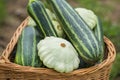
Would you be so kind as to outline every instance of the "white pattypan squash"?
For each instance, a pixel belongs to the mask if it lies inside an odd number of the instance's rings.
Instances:
[[[65,72],[65,73],[73,71],[73,70],[78,68],[79,66],[80,61],[78,57],[78,54],[74,48],[71,43],[64,39],[55,37],[46,37],[46,38],[40,41],[37,46],[38,50],[38,54],[40,58],[43,62],[43,64],[49,68],[53,68],[55,70],[59,72]]]
[[[75,9],[82,18],[92,30],[96,25],[97,23],[97,17],[94,13],[94,12],[85,8],[75,8]]]

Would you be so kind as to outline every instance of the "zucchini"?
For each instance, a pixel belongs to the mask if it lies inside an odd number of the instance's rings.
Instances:
[[[27,5],[27,10],[29,14],[34,20],[38,26],[37,29],[41,32],[42,32],[45,37],[48,36],[58,36],[56,31],[55,30],[51,20],[50,19],[48,15],[42,2],[38,0],[29,0],[28,7]]]
[[[93,64],[94,64],[100,60],[102,56],[102,54],[101,54],[98,40],[95,36],[91,29],[88,26],[78,13],[64,0],[49,0],[49,2],[53,9],[56,14],[61,22],[62,22],[63,26],[62,26],[65,32],[69,39],[76,49],[81,57],[82,57],[82,59],[88,63]]]
[[[38,33],[35,29],[35,28],[29,25],[28,27],[27,25],[27,27],[23,29],[22,33],[19,38],[17,45],[17,49],[15,57],[15,62],[14,60],[15,63],[23,66],[27,66],[38,67],[42,66],[42,62],[40,60],[37,53],[38,52],[37,49],[37,44],[39,41],[40,40],[44,38],[41,38],[38,34]]]
[[[101,51],[100,51],[102,55],[101,61],[103,59],[104,53],[104,46],[103,33],[102,25],[101,21],[99,17],[97,17],[97,25],[93,30],[94,33],[99,42],[99,46]]]

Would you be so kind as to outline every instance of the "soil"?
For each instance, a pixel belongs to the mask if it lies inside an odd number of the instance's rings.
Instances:
[[[7,11],[7,15],[3,23],[2,24],[1,26],[0,24],[0,53],[2,53],[2,52],[5,48],[6,46],[9,42],[13,34],[22,21],[27,17],[26,5],[27,5],[28,0],[11,0],[7,1],[7,8],[6,6]]]

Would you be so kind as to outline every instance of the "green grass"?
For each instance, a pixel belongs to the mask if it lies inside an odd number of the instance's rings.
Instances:
[[[83,7],[93,10],[98,16],[102,17],[104,17],[102,16],[107,17],[105,14],[107,14],[113,10],[113,7],[108,5],[103,4],[101,1],[97,0],[77,0],[75,1],[79,2],[80,6]]]

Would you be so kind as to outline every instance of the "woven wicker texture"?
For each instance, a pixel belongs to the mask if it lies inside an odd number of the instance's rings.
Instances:
[[[97,64],[94,66],[87,68],[76,70],[72,72],[68,73],[59,73],[51,69],[43,68],[37,68],[25,66],[21,66],[14,63],[13,63],[8,59],[16,44],[20,34],[21,34],[21,32],[26,25],[28,21],[29,16],[25,21],[22,22],[20,26],[19,26],[11,39],[11,40],[4,51],[3,52],[1,57],[0,58],[0,80],[109,80],[109,76],[112,64],[115,58],[116,54],[116,52],[114,46],[110,40],[108,38],[104,37],[104,41],[106,45],[106,49],[107,53],[105,59],[102,63],[98,64]]]

